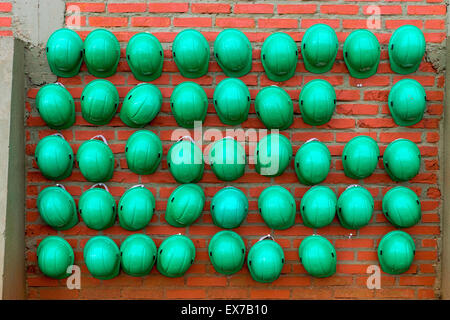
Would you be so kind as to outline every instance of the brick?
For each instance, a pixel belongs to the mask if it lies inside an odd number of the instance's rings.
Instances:
[[[263,28],[298,28],[298,21],[295,19],[259,19],[258,22],[258,27]]]
[[[107,8],[108,12],[115,13],[123,13],[142,12],[146,12],[147,10],[147,4],[145,3],[110,3]]]
[[[289,4],[283,5],[284,4],[280,4],[277,6],[277,10],[279,14],[312,14],[316,12],[317,10],[317,5],[313,4],[299,4],[293,5]]]
[[[171,13],[180,13],[187,12],[189,8],[189,4],[187,3],[178,2],[170,3],[154,3],[150,2],[149,5],[149,10],[150,12]]]
[[[191,12],[196,13],[230,13],[231,9],[231,5],[230,4],[222,3],[192,3],[191,8]]]
[[[181,18],[175,17],[173,20],[173,25],[176,27],[210,27],[212,24],[212,20],[211,18],[201,17],[191,17]]]
[[[124,27],[128,25],[128,18],[120,17],[89,17],[89,25],[93,27]]]
[[[239,3],[234,5],[233,12],[239,14],[258,14],[273,13],[274,9],[274,5],[272,4],[249,4]]]
[[[134,27],[166,27],[170,26],[171,22],[170,18],[166,17],[134,17],[132,18],[131,19],[131,25]]]
[[[8,2],[0,2],[0,12],[11,12],[12,10],[12,4]]]
[[[169,299],[204,299],[206,296],[206,291],[203,289],[167,289],[166,292],[166,298]]]
[[[445,15],[446,13],[446,5],[409,5],[407,8],[407,14],[410,15]]]
[[[326,24],[335,29],[339,28],[340,26],[340,20],[338,19],[307,19],[302,18],[301,21],[301,28],[307,29],[308,28],[315,24],[320,23]]]
[[[0,17],[0,27],[11,27],[12,19],[13,18],[7,17]]]
[[[105,11],[105,3],[101,3],[79,2],[68,2],[70,3],[66,3],[66,10],[71,6],[77,6],[80,10],[82,12],[91,12],[100,13]]]
[[[332,14],[349,15],[353,15],[357,14],[359,10],[359,6],[357,5],[346,5],[348,4],[342,5],[338,5],[335,4],[331,5],[321,5],[320,8],[320,12],[326,14]]]
[[[402,13],[402,7],[399,5],[377,5],[376,8],[380,10],[381,11],[379,11],[381,15],[401,15]],[[363,6],[363,13],[366,15],[370,15],[374,14],[373,8],[371,11],[370,9],[374,6]]]
[[[253,28],[255,27],[255,23],[254,19],[248,18],[216,18],[215,22],[217,27],[232,28]]]

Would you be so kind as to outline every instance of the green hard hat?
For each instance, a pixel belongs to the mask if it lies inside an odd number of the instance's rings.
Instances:
[[[160,90],[152,84],[142,83],[133,88],[127,95],[124,100],[120,113],[120,118],[128,127],[137,128],[142,128],[151,122],[158,114],[161,108],[163,98]]]
[[[61,180],[65,179],[71,175],[74,161],[74,155],[71,147],[61,134],[55,134],[46,137],[40,140],[36,147],[35,154],[35,159],[40,171],[44,177],[50,180]]]
[[[72,248],[66,240],[57,236],[49,236],[42,240],[37,249],[37,257],[39,269],[48,277],[56,279],[62,279],[71,275],[67,271],[68,267],[74,265],[74,253]]]
[[[292,146],[288,138],[280,134],[269,134],[259,141],[255,150],[255,170],[260,174],[266,176],[278,176],[282,174],[290,164],[293,154]]]
[[[194,244],[189,238],[180,234],[173,235],[164,240],[159,247],[157,259],[157,268],[159,272],[165,276],[173,278],[183,276],[194,262],[196,252]]]
[[[329,172],[331,164],[331,155],[326,145],[316,139],[311,139],[303,144],[297,152],[295,159],[295,171],[300,182],[306,185],[314,185],[320,183],[325,180]]]
[[[410,126],[415,124],[422,120],[426,107],[426,93],[422,85],[417,81],[413,79],[402,79],[393,86],[388,97],[388,103],[389,109],[396,124],[400,126]]]
[[[269,283],[278,279],[281,273],[285,260],[284,254],[283,250],[279,244],[273,240],[272,236],[267,236],[262,238],[252,246],[248,253],[247,262],[248,268],[253,279],[258,282],[265,283]]]
[[[177,142],[169,149],[167,157],[168,166],[171,173],[175,180],[180,183],[193,183],[198,182],[202,178],[204,170],[204,163],[203,154],[200,148],[192,141],[181,140]]]
[[[224,181],[234,181],[244,175],[246,162],[246,154],[243,146],[233,138],[227,137],[215,142],[212,146],[209,153],[209,161],[213,172],[218,179]]]
[[[240,79],[234,78],[226,78],[217,85],[214,92],[213,99],[214,107],[221,122],[227,125],[238,125],[247,120],[250,107],[250,103],[251,99],[248,87]]]
[[[151,191],[146,188],[142,185],[138,185],[127,190],[120,199],[118,206],[118,214],[120,226],[125,229],[130,231],[134,231],[142,229],[148,225],[155,211],[155,199]]]
[[[405,25],[398,28],[391,37],[389,43],[389,57],[391,69],[395,72],[401,74],[409,74],[415,72],[418,68],[425,53],[426,43],[425,38],[421,30],[417,27],[413,25]]]
[[[127,237],[120,247],[121,259],[121,266],[123,271],[130,276],[141,277],[148,275],[155,264],[157,252],[157,248],[153,240],[148,236],[144,234],[134,234],[128,237]]]
[[[229,275],[233,274],[241,270],[243,266],[245,258],[245,245],[243,240],[236,232],[225,230],[217,233],[212,237],[208,248],[210,260],[215,270],[220,274]]]
[[[335,216],[337,208],[337,198],[334,192],[329,187],[323,186],[314,186],[306,192],[301,200],[300,211],[304,225],[311,228],[321,228],[331,224]]]
[[[75,121],[75,106],[74,101],[71,95],[63,85],[59,83],[48,84],[39,89],[36,99],[36,107],[41,117],[50,128],[58,130],[66,129],[72,126]]]
[[[276,32],[267,37],[263,44],[261,51],[261,58],[264,69],[268,78],[272,81],[279,82],[289,80],[294,75],[298,61],[298,49],[296,44],[292,37],[286,33],[280,32]]]
[[[182,76],[188,78],[198,78],[204,76],[208,71],[210,56],[210,50],[209,45],[205,37],[198,31],[194,29],[186,29],[176,35],[173,43],[172,52],[174,60]]]
[[[106,125],[111,121],[115,114],[119,105],[119,94],[115,86],[110,81],[102,79],[97,79],[92,81],[83,89],[81,99],[81,105],[82,117],[88,122],[95,125]]]
[[[92,182],[105,182],[111,179],[113,175],[115,162],[114,155],[107,143],[106,139],[102,136],[97,136],[82,143],[77,152],[77,158],[79,169],[86,180]],[[95,138],[102,138],[103,141],[97,140]]]
[[[358,185],[350,185],[340,196],[337,203],[338,216],[341,224],[344,228],[351,229],[360,229],[368,224],[372,217],[374,209],[374,199],[368,190]]]
[[[83,42],[80,36],[75,31],[65,28],[61,28],[52,33],[47,42],[46,49],[47,60],[52,72],[59,77],[69,78],[75,76],[79,73],[83,58]]]
[[[420,221],[421,217],[421,204],[418,196],[410,188],[399,186],[388,191],[383,198],[382,205],[383,214],[395,227],[404,228],[412,227]]]
[[[82,194],[79,200],[78,206],[81,217],[88,228],[100,231],[111,227],[115,223],[116,215],[116,203],[113,197],[109,192],[108,188],[103,184],[96,184]]]
[[[205,203],[205,195],[201,187],[195,184],[185,184],[177,187],[171,194],[167,204],[165,219],[171,226],[178,227],[187,227],[196,221],[202,213]]]
[[[88,240],[84,248],[83,255],[88,270],[95,279],[108,280],[118,276],[120,269],[120,251],[116,243],[108,237],[104,236],[94,236]]]
[[[163,67],[164,53],[160,42],[153,34],[142,32],[133,36],[129,41],[126,50],[126,54],[127,62],[135,78],[140,81],[152,81],[160,77]]]
[[[352,77],[360,79],[368,78],[376,73],[380,59],[380,45],[377,38],[371,31],[363,29],[359,29],[352,32],[345,41],[343,50],[344,60]]]
[[[318,23],[312,26],[307,29],[302,39],[301,46],[301,51],[306,70],[310,72],[318,74],[330,71],[337,55],[339,44],[337,36],[333,28],[325,24]]]
[[[65,189],[62,185],[55,185],[57,186],[48,187],[40,192],[37,199],[37,207],[42,220],[51,227],[56,230],[67,230],[75,226],[78,222],[77,208],[73,198]]]
[[[171,110],[178,125],[185,128],[194,128],[194,122],[199,121],[204,122],[206,117],[208,106],[208,99],[205,91],[198,83],[187,81],[176,86],[170,98],[170,102]]]
[[[270,229],[284,230],[293,226],[295,221],[296,205],[293,195],[286,189],[280,186],[274,185],[263,190],[258,199],[258,209],[264,221]]]
[[[305,238],[301,243],[299,249],[299,255],[300,261],[305,269],[311,276],[319,278],[324,278],[332,276],[336,271],[336,253],[335,249],[328,239],[319,235],[313,235]]]
[[[84,59],[89,73],[100,78],[106,78],[115,74],[117,69],[118,63],[120,59],[120,45],[118,40],[114,34],[108,30],[104,29],[96,29],[89,33],[84,42]]]
[[[248,212],[249,204],[246,195],[239,189],[230,186],[221,189],[215,194],[211,201],[211,207],[210,207],[213,223],[217,226],[224,229],[231,229],[239,227],[246,217]]]
[[[136,174],[145,175],[151,174],[155,172],[161,162],[163,151],[163,147],[160,139],[156,134],[151,131],[145,130],[139,130],[132,134],[127,141],[125,149],[125,154],[128,168]]]
[[[307,83],[302,90],[299,97],[299,101],[300,111],[304,122],[310,125],[315,126],[323,125],[330,121],[336,108],[336,102],[337,100],[335,91],[332,85],[325,80],[316,79]]]
[[[397,275],[406,272],[410,267],[414,259],[415,253],[415,246],[414,241],[408,233],[399,230],[398,230],[387,233],[381,240],[378,247],[378,258],[382,270],[386,273],[393,275]]]
[[[407,139],[397,139],[388,145],[384,152],[383,159],[383,163],[386,171],[393,181],[407,181],[413,178],[419,173],[421,161],[421,155],[419,149],[415,143]]]
[[[346,176],[355,179],[363,179],[369,177],[373,173],[377,166],[380,153],[378,146],[375,140],[368,136],[358,136],[353,138],[345,145],[342,156],[343,167]]]
[[[283,130],[287,129],[293,124],[294,112],[292,99],[285,90],[277,86],[268,86],[259,91],[255,99],[255,109],[258,117],[266,128]]]
[[[237,29],[233,29],[226,29],[220,32],[215,41],[214,46],[214,55],[219,65],[225,74],[229,77],[239,78],[249,73],[252,67],[252,49],[250,41],[244,33]]]

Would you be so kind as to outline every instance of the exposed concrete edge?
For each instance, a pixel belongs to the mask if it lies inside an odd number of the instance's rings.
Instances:
[[[25,201],[25,169],[24,160],[25,156],[24,121],[24,100],[25,92],[24,69],[24,43],[12,38],[0,38],[0,47],[4,49],[0,55],[0,149],[2,153],[0,157],[0,299],[24,299],[26,295],[25,274],[25,246],[24,235]]]

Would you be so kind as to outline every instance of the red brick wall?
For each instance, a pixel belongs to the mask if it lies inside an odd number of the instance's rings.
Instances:
[[[101,281],[92,278],[84,265],[82,251],[87,239],[98,234],[109,235],[119,244],[131,233],[116,225],[102,232],[91,231],[81,222],[69,231],[56,232],[43,224],[36,209],[36,199],[39,192],[54,182],[45,180],[36,167],[33,156],[38,140],[54,132],[45,126],[34,106],[34,98],[39,88],[29,89],[26,106],[27,182],[26,216],[27,270],[28,297],[32,299],[81,298],[85,299],[122,298],[279,298],[290,299],[317,298],[407,298],[432,299],[438,297],[441,194],[442,179],[440,175],[439,150],[444,91],[444,74],[436,72],[431,63],[423,61],[418,71],[407,77],[416,79],[425,87],[429,103],[424,119],[412,127],[397,127],[389,114],[387,99],[391,86],[403,77],[390,71],[387,48],[390,36],[396,28],[406,23],[414,24],[424,31],[428,48],[445,41],[446,7],[443,0],[385,1],[381,4],[381,29],[373,30],[382,45],[381,61],[377,74],[365,80],[350,78],[342,57],[342,46],[347,35],[355,28],[365,28],[369,2],[342,0],[335,1],[225,2],[172,2],[105,3],[101,1],[73,3],[81,6],[82,26],[79,32],[83,39],[91,29],[105,27],[113,31],[121,42],[123,52],[118,73],[109,79],[116,85],[122,98],[137,82],[131,74],[124,57],[127,42],[136,32],[149,31],[159,38],[165,50],[164,73],[154,82],[163,92],[164,102],[161,112],[147,129],[154,130],[162,139],[166,156],[170,144],[171,132],[177,128],[168,103],[173,87],[186,80],[180,75],[171,56],[171,43],[178,32],[189,27],[197,28],[206,36],[212,48],[216,36],[223,28],[236,27],[246,33],[253,45],[253,69],[241,79],[249,86],[253,99],[262,87],[274,84],[265,76],[260,59],[260,49],[265,38],[275,31],[286,31],[299,43],[306,28],[318,22],[329,24],[336,30],[340,43],[337,60],[331,71],[323,75],[315,75],[306,71],[301,56],[294,78],[280,84],[294,99],[295,119],[290,129],[283,132],[291,139],[295,152],[308,139],[316,137],[328,145],[333,157],[331,172],[324,183],[340,194],[346,186],[358,182],[344,176],[340,155],[346,142],[356,135],[365,134],[376,138],[383,153],[388,143],[400,137],[409,138],[419,145],[423,158],[420,175],[404,185],[414,189],[422,200],[423,218],[419,224],[405,230],[414,238],[417,248],[414,262],[409,272],[398,276],[382,275],[381,290],[366,289],[366,266],[377,263],[376,249],[381,236],[394,229],[381,213],[381,201],[384,193],[394,184],[384,170],[381,162],[373,175],[359,183],[370,190],[375,199],[375,213],[369,225],[359,230],[349,240],[349,231],[342,228],[336,218],[331,225],[316,231],[331,240],[337,251],[337,272],[332,278],[316,279],[308,276],[298,260],[298,247],[302,239],[315,231],[303,225],[298,210],[295,226],[285,231],[275,231],[274,236],[285,252],[286,262],[281,277],[272,284],[260,284],[252,280],[246,266],[237,274],[227,277],[215,273],[209,261],[206,249],[209,238],[220,229],[213,225],[209,210],[210,199],[225,183],[218,181],[208,166],[201,184],[208,198],[204,213],[196,223],[185,229],[172,228],[163,220],[166,202],[171,192],[177,185],[167,169],[165,158],[155,175],[137,176],[127,169],[124,154],[125,141],[136,129],[126,128],[117,115],[107,127],[92,127],[81,118],[79,99],[83,88],[92,79],[84,65],[81,74],[71,79],[60,79],[76,99],[77,117],[76,125],[62,132],[75,151],[82,142],[100,133],[107,137],[115,154],[117,164],[113,178],[108,184],[117,201],[126,189],[137,183],[144,183],[156,195],[158,212],[144,231],[159,244],[168,236],[180,232],[185,233],[195,242],[197,253],[195,263],[184,277],[175,279],[165,278],[154,268],[150,275],[142,278],[135,278],[122,274],[113,280]],[[292,165],[282,176],[270,179],[259,176],[252,165],[248,166],[244,177],[230,184],[243,189],[249,198],[251,211],[243,225],[235,231],[244,237],[248,248],[261,236],[271,232],[256,211],[258,194],[267,186],[280,184],[290,189],[295,196],[298,207],[301,197],[309,188],[299,184]],[[77,264],[82,266],[82,290],[67,290],[64,282],[43,277],[36,264],[36,246],[44,237],[57,234],[68,240],[75,250]],[[315,128],[305,124],[299,114],[298,97],[303,85],[314,78],[326,79],[335,86],[339,103],[332,120],[328,124]],[[207,75],[195,81],[202,85],[211,100],[215,85],[225,77],[212,56]],[[76,167],[71,177],[62,182],[76,199],[90,186]],[[224,129],[211,103],[205,126]],[[256,116],[252,105],[250,118],[243,124],[243,128],[264,128]],[[0,3],[0,11],[9,10],[7,5]]]
[[[11,1],[3,1],[1,2],[0,3],[0,37],[3,36],[11,36],[13,35],[12,30],[12,16],[11,18],[12,6]]]

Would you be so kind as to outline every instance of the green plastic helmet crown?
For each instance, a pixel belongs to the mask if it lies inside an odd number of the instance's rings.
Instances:
[[[173,235],[164,240],[159,247],[157,258],[157,268],[159,272],[165,276],[173,278],[176,277],[180,277],[184,275],[193,263],[195,258],[196,252],[194,244],[187,236],[179,234],[177,235]]]
[[[196,221],[200,216],[203,210],[205,203],[205,195],[201,187],[195,184],[184,184],[176,188],[172,193],[168,200],[165,218],[169,224],[175,227],[187,227]]]
[[[335,91],[332,85],[325,80],[316,79],[307,83],[302,90],[299,97],[299,101],[300,111],[304,122],[313,126],[319,126],[325,124],[331,120],[336,107],[336,102],[337,100]]]
[[[37,249],[37,255],[38,265],[43,274],[54,279],[62,279],[67,277],[71,274],[67,272],[68,267],[74,265],[74,253],[72,248],[68,242],[62,238],[57,236],[49,236],[42,240]]]
[[[337,55],[339,44],[337,36],[333,28],[325,24],[320,24],[320,23],[312,26],[307,29],[302,39],[301,47],[301,51],[306,70],[310,72],[318,74],[330,71]]]
[[[128,168],[134,173],[142,175],[146,175],[154,173],[160,164],[163,156],[163,147],[160,138],[153,132],[146,130],[139,130],[132,134],[127,141],[125,149],[125,154]]]
[[[391,69],[395,72],[401,74],[409,74],[415,72],[418,68],[425,53],[426,43],[425,38],[421,30],[417,27],[413,25],[405,25],[398,28],[391,37],[389,43],[389,57]]]
[[[211,200],[211,213],[214,225],[224,229],[231,229],[239,227],[246,217],[248,212],[249,205],[247,197],[241,190],[234,187],[225,187],[217,192]]]
[[[171,96],[170,100],[171,110],[178,125],[185,128],[193,128],[196,121],[204,122],[206,117],[208,106],[208,99],[206,93],[200,85],[190,81],[186,81],[176,86]]]
[[[75,105],[72,96],[62,84],[57,83],[55,84],[49,84],[42,87],[38,92],[36,99],[36,107],[41,117],[50,128],[58,130],[69,128],[75,123]]]
[[[241,270],[243,266],[245,258],[245,244],[241,237],[236,232],[225,230],[217,233],[212,237],[208,248],[210,261],[217,272],[226,275],[231,275]]]
[[[295,199],[288,190],[280,186],[271,186],[263,190],[258,199],[258,209],[267,226],[272,229],[283,230],[287,229],[293,226],[295,221],[296,207]]]
[[[336,271],[336,265],[337,261],[335,249],[328,239],[319,235],[312,235],[304,239],[301,243],[299,249],[299,258],[305,269],[311,276],[319,278],[324,278],[332,276]]]
[[[71,175],[74,161],[74,155],[71,147],[61,134],[54,134],[46,137],[40,140],[36,147],[35,154],[35,159],[40,171],[44,177],[50,180],[61,180],[65,179]]]
[[[155,199],[151,191],[146,188],[142,185],[138,185],[127,190],[122,196],[118,205],[118,214],[120,226],[125,229],[130,231],[134,231],[142,229],[148,225],[155,211]]]
[[[269,134],[259,141],[255,150],[255,170],[260,174],[266,176],[272,176],[272,177],[281,175],[289,165],[293,156],[293,151],[292,146],[288,138],[280,134]]]
[[[252,67],[252,49],[250,41],[244,33],[237,29],[226,29],[221,31],[217,37],[214,44],[214,55],[220,67],[228,77],[232,77],[239,78],[249,73]]]
[[[120,113],[120,118],[128,127],[137,128],[142,128],[151,122],[158,114],[161,108],[163,98],[160,90],[155,85],[144,83],[138,85],[131,90],[130,91],[125,98]]]
[[[360,79],[368,78],[376,73],[380,59],[380,45],[377,38],[370,30],[360,29],[352,32],[347,38],[344,44],[343,52],[344,54],[344,59],[351,76]]]
[[[419,173],[421,161],[421,155],[419,149],[415,143],[407,139],[397,139],[389,144],[384,152],[383,159],[383,163],[386,171],[393,181],[407,181],[413,178]]]
[[[294,75],[298,61],[298,49],[296,44],[292,37],[286,33],[280,32],[276,32],[267,37],[262,46],[261,57],[262,63],[267,76],[270,80],[278,82],[289,80]]]
[[[396,275],[406,272],[410,267],[414,259],[415,253],[415,246],[414,241],[408,233],[397,230],[387,233],[381,240],[378,247],[378,258],[382,270],[386,273]]]
[[[104,236],[95,236],[89,239],[84,248],[83,255],[88,270],[95,279],[108,280],[119,275],[121,258],[119,249],[116,243],[108,237]]]
[[[208,71],[210,55],[210,50],[209,45],[205,37],[198,31],[194,29],[187,29],[177,34],[174,40],[172,50],[174,60],[182,76],[188,78],[198,78],[205,75]]]
[[[412,227],[420,221],[421,217],[421,204],[418,196],[410,188],[399,186],[388,191],[383,198],[382,205],[383,215],[396,227],[405,228]]]
[[[238,142],[232,138],[227,137],[215,142],[212,146],[209,153],[209,162],[213,172],[218,179],[224,181],[234,181],[244,175],[246,162],[246,154],[243,146]]]
[[[248,254],[247,263],[251,276],[255,281],[263,283],[269,283],[278,279],[281,273],[285,260],[284,254],[283,250],[279,244],[273,240],[272,236],[266,236],[261,239],[251,247]]]
[[[331,224],[336,214],[337,206],[337,198],[334,192],[329,187],[323,186],[314,186],[306,192],[301,200],[300,211],[304,225],[311,228],[321,228]]]
[[[98,184],[93,186],[82,194],[80,198],[78,207],[79,209],[80,215],[87,227],[96,230],[104,230],[114,225],[116,217],[116,202],[104,184]],[[98,187],[103,187],[104,189]]]
[[[172,146],[169,150],[167,157],[168,166],[171,173],[175,180],[180,183],[193,183],[198,182],[202,178],[204,170],[204,163],[203,154],[200,148],[192,141],[180,140]]]
[[[388,101],[389,109],[396,124],[400,126],[410,126],[415,124],[422,120],[426,107],[426,93],[422,85],[414,79],[402,79],[393,86],[389,94]]]
[[[155,264],[157,252],[157,248],[153,240],[148,236],[144,234],[134,234],[128,237],[127,237],[120,247],[121,259],[121,266],[123,271],[130,276],[141,277],[148,275]]]
[[[81,105],[82,117],[88,122],[95,125],[106,125],[111,121],[115,114],[119,105],[119,94],[115,86],[110,81],[102,79],[97,79],[92,81],[83,89],[81,99]]]
[[[329,172],[331,164],[331,155],[326,145],[316,139],[311,139],[303,144],[297,152],[295,159],[295,171],[300,182],[306,185],[314,185],[320,183],[325,180]]]
[[[160,77],[163,67],[164,53],[160,42],[153,34],[143,32],[135,35],[129,40],[126,50],[126,54],[127,62],[135,78],[140,81],[152,81]]]
[[[346,177],[347,176],[354,179],[363,179],[370,176],[373,173],[377,166],[380,153],[378,146],[375,140],[368,136],[358,136],[353,138],[345,145],[342,156],[343,166]]]
[[[291,98],[285,90],[277,86],[269,86],[271,87],[266,87],[259,91],[255,99],[255,109],[258,117],[266,128],[284,130],[290,127],[293,122],[294,114],[293,103]]]
[[[360,229],[368,224],[372,217],[374,209],[374,199],[368,190],[358,185],[351,185],[341,194],[337,202],[338,216],[341,224],[344,228],[351,229]]]
[[[47,42],[46,49],[47,60],[52,72],[59,77],[69,78],[75,76],[79,73],[83,58],[83,42],[80,36],[74,31],[66,28],[62,28],[55,31],[49,38]]]
[[[237,125],[242,123],[247,120],[250,107],[250,103],[251,99],[248,87],[240,79],[234,78],[226,78],[217,85],[214,92],[213,100],[214,106],[218,116],[222,123],[229,125]]]
[[[82,143],[77,152],[77,158],[79,169],[86,180],[92,182],[106,182],[112,178],[114,169],[115,161],[113,153],[103,136],[97,136]],[[98,137],[103,139],[104,141],[96,140]]]
[[[47,187],[39,193],[37,200],[37,207],[40,215],[43,221],[54,229],[57,230],[66,230],[71,228],[78,223],[77,207],[73,198],[65,189],[62,185],[56,185],[58,186]]]
[[[106,78],[115,74],[117,69],[118,63],[120,59],[120,45],[118,40],[114,34],[108,30],[104,29],[96,29],[89,33],[84,42],[84,59],[89,73],[100,78]]]

